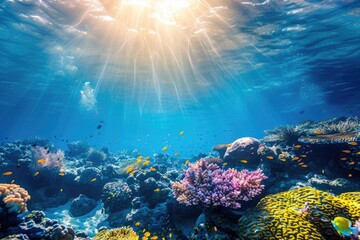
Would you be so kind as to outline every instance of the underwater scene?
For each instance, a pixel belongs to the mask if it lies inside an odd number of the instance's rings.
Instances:
[[[275,240],[360,240],[360,0],[0,0],[0,239],[15,240]]]

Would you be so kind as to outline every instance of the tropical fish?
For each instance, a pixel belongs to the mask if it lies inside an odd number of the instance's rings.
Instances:
[[[179,134],[181,137],[184,133],[184,131],[181,131]]]
[[[273,160],[275,158],[272,156],[267,156],[268,159]]]
[[[65,173],[64,172],[60,172],[59,175],[60,176],[65,176]]]
[[[189,160],[186,160],[185,163],[185,165],[188,165],[189,164]]]
[[[352,223],[349,219],[342,217],[335,217],[335,218],[332,222],[333,225],[337,232],[345,236],[349,237],[352,235],[357,239],[359,231],[360,230],[356,227],[352,227]]]
[[[349,150],[342,150],[342,152],[347,153],[351,153],[351,151]]]
[[[280,158],[280,162],[281,161],[285,162],[286,160],[286,158]]]
[[[149,169],[152,171],[156,171],[156,168],[152,167]]]
[[[342,157],[341,159],[340,157],[340,160],[345,161],[348,159],[346,157]]]
[[[291,159],[294,161],[299,160],[299,157],[296,156]]]
[[[178,156],[179,154],[177,151],[174,155],[174,156]]]
[[[303,154],[301,155],[300,156],[300,157],[305,158],[308,156],[304,154]]]
[[[151,235],[150,232],[145,232],[144,235],[145,237],[149,237]]]
[[[60,192],[63,192],[63,189],[61,187]]]
[[[296,148],[301,148],[301,145],[298,144],[298,145],[293,146]]]
[[[214,226],[214,231],[217,232],[217,228],[218,227]]]
[[[6,172],[3,173],[4,176],[8,176],[14,174],[10,171]]]
[[[226,162],[222,164],[222,166],[226,166],[228,163],[227,164]]]
[[[140,226],[141,223],[140,222],[136,222],[135,225],[136,226]]]
[[[227,144],[226,147],[229,148],[230,148],[232,144]]]
[[[348,177],[352,177],[352,174],[348,174]]]
[[[162,149],[162,151],[166,151],[168,148],[168,146],[164,146]]]
[[[160,190],[160,188],[157,188],[153,191],[155,192],[159,192]]]
[[[98,178],[95,178],[91,179],[91,182],[95,182],[97,179]]]
[[[34,176],[38,176],[39,175],[39,171],[35,172]]]
[[[360,151],[356,153],[356,154],[360,155]]]
[[[149,165],[150,161],[148,160],[144,161],[143,164],[144,166]]]
[[[302,166],[300,167],[306,168],[309,166],[305,164],[303,164],[299,166]]]
[[[353,146],[357,146],[359,144],[357,142],[351,141],[353,142],[348,142],[349,145]]]
[[[134,169],[133,167],[129,167],[126,169],[126,173],[131,173],[135,170]]]
[[[42,164],[46,162],[46,160],[44,159],[39,159],[37,162],[40,164]]]
[[[315,134],[320,135],[325,134],[319,129],[315,131]]]
[[[16,181],[14,180],[12,180],[11,183],[12,184]]]
[[[244,159],[245,160],[241,160],[242,163],[247,163],[248,161]]]
[[[154,235],[156,236],[153,236],[149,239],[154,240],[158,239],[158,236]]]
[[[169,233],[169,238],[172,238],[172,233]]]
[[[322,168],[322,174],[326,173],[325,172],[324,168],[323,170]]]

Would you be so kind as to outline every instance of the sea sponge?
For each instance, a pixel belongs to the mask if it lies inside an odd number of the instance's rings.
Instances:
[[[139,236],[134,232],[132,228],[128,227],[122,227],[120,228],[113,229],[109,230],[104,230],[99,232],[93,239],[94,240],[138,240],[139,238]]]
[[[31,198],[27,191],[19,186],[20,185],[12,184],[0,184],[0,197],[2,197],[5,204],[8,209],[9,212],[22,213],[26,211],[27,209],[26,202]]]
[[[342,239],[332,226],[331,221],[338,216],[342,216],[347,218],[354,222],[360,218],[360,192],[354,192],[346,193],[336,196],[329,193],[317,190],[313,188],[306,187],[267,196],[260,201],[255,209],[248,211],[239,221],[239,227],[238,232],[241,239],[267,240],[274,239],[282,240],[283,239],[310,239],[314,240],[331,239],[335,240]]]

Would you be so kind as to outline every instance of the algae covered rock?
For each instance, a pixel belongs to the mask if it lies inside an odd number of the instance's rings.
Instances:
[[[342,216],[347,218],[354,222],[360,218],[360,192],[350,192],[335,196],[329,193],[306,187],[267,196],[260,201],[254,210],[247,211],[239,221],[239,225],[238,232],[240,239],[246,240],[249,239],[255,240],[310,239],[314,240],[331,239],[333,240],[342,239],[340,235],[334,229],[331,222],[336,216]]]

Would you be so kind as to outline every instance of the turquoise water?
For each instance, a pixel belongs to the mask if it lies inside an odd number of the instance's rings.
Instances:
[[[214,144],[228,143],[241,136],[264,137],[263,130],[286,124],[294,124],[307,119],[318,120],[336,116],[347,116],[359,114],[360,77],[360,2],[355,0],[329,1],[209,1],[178,10],[163,9],[161,17],[157,16],[160,7],[156,5],[150,7],[121,5],[119,1],[62,1],[58,0],[40,1],[4,1],[0,2],[0,124],[1,140],[5,141],[36,136],[47,138],[60,147],[66,146],[66,141],[84,140],[100,147],[105,146],[114,151],[122,149],[137,149],[145,154],[159,152],[166,144],[171,152],[187,157],[200,152],[208,152]],[[179,136],[179,131],[184,131],[183,136]]]

